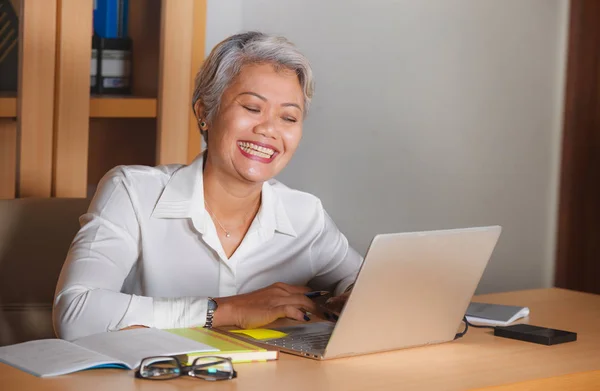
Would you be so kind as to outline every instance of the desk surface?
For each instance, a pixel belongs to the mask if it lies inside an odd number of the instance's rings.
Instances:
[[[489,329],[471,329],[463,339],[443,344],[323,362],[282,354],[277,362],[235,365],[240,377],[232,381],[211,383],[196,379],[182,378],[166,382],[134,379],[133,372],[112,369],[92,370],[54,378],[40,379],[0,363],[0,388],[5,391],[26,389],[43,390],[158,390],[165,391],[189,389],[201,386],[203,390],[332,390],[469,390],[486,388],[491,391],[524,390],[600,390],[600,296],[553,288],[476,296],[476,301],[527,306],[531,309],[530,324],[578,332],[578,341],[551,347],[494,337]]]

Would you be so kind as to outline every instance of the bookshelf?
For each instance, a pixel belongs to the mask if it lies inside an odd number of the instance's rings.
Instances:
[[[16,94],[0,94],[0,118],[16,118],[17,106],[17,101]]]
[[[9,0],[17,5],[24,25],[19,30],[19,93],[0,96],[0,198],[27,197],[89,197],[104,173],[114,166],[122,164],[142,164],[151,165],[190,162],[200,151],[201,142],[190,104],[194,76],[203,61],[206,18],[206,0],[129,0],[129,34],[132,40],[132,94],[125,96],[89,95],[93,0]]]
[[[0,199],[10,199],[15,197],[16,183],[16,159],[17,143],[16,120],[13,118],[5,118],[4,115],[0,118]],[[4,102],[0,100],[0,107],[4,108]]]
[[[93,96],[90,100],[90,118],[156,118],[157,114],[157,98],[126,97],[104,96]]]

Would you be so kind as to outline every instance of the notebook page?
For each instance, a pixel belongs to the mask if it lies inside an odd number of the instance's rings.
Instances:
[[[127,366],[120,361],[92,351],[60,339],[46,339],[27,342],[8,346],[0,347],[0,361],[36,376],[43,377],[55,376],[74,372],[106,364],[118,364],[123,367]]]
[[[205,352],[218,351],[218,349],[208,345],[185,338],[162,330],[151,328],[144,328],[96,334],[73,341],[75,344],[100,353],[110,357],[115,357],[126,363],[132,368],[137,368],[143,358],[152,356],[165,355],[177,355],[198,352]]]

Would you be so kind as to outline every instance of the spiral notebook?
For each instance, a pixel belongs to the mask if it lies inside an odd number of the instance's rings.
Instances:
[[[466,312],[466,317],[469,322],[477,324],[500,326],[505,326],[510,324],[529,315],[529,308],[517,306],[471,302]]]

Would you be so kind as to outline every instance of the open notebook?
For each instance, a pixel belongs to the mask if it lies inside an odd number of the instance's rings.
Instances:
[[[466,317],[469,322],[476,324],[481,324],[499,326],[505,326],[511,324],[517,320],[528,316],[530,311],[528,307],[524,307],[505,305],[471,302],[466,312]]]
[[[110,367],[114,368],[133,369],[138,367],[143,359],[150,356],[165,355],[179,355],[197,352],[214,352],[218,350],[212,346],[164,331],[151,328],[146,328],[96,334],[70,342],[59,339],[48,339],[31,341],[4,347],[0,347],[0,361],[39,377],[47,377],[65,374],[87,369]]]

